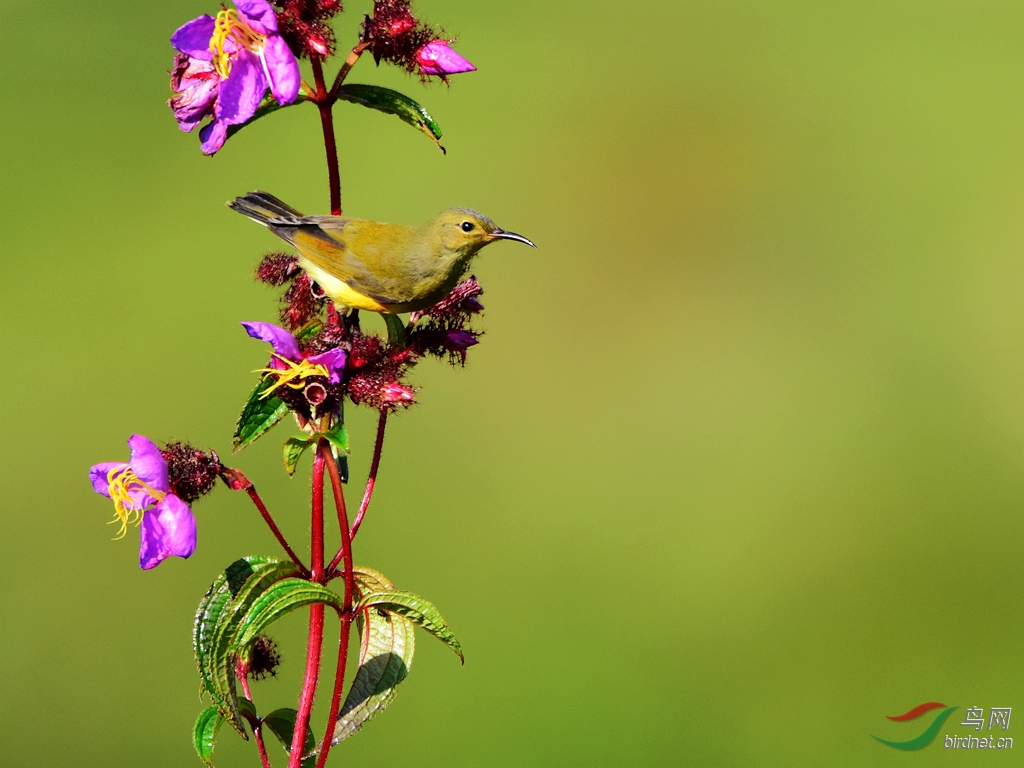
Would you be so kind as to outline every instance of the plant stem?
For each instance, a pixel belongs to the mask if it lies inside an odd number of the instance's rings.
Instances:
[[[256,717],[255,722],[249,721],[255,735],[258,750],[263,768],[271,768],[262,733],[262,721]],[[247,676],[240,676],[241,683],[245,696],[249,701],[253,700],[250,689],[249,681]]]
[[[332,103],[337,97],[337,92],[351,69],[356,63],[369,44],[367,43],[360,43],[352,49],[339,71],[333,83],[330,93]]]
[[[326,455],[328,448],[321,443],[318,449],[324,451],[337,511],[339,527],[342,541],[341,550],[343,554],[345,587],[344,598],[344,610],[340,615],[340,624],[339,651],[334,686],[327,723],[327,728],[315,768],[324,768],[331,745],[334,727],[340,706],[346,672],[346,668],[354,592],[354,581],[353,562],[347,515],[342,484],[336,463],[331,455]]]
[[[258,494],[254,486],[251,486],[246,489],[248,494],[275,536],[293,562],[300,566],[304,574],[310,573],[292,549],[276,524],[269,511]]]
[[[317,686],[323,637],[324,617],[324,604],[318,602],[310,607],[310,616],[306,667],[289,757],[289,768],[299,768],[305,748],[305,739]],[[314,458],[313,471],[311,538],[311,567],[310,580],[319,584],[325,583],[324,574],[323,510],[325,462],[323,452],[319,444]]]
[[[324,80],[322,65],[318,56],[312,56],[311,61],[316,87],[316,102],[320,113],[328,167],[331,211],[332,215],[342,215],[340,179],[336,141],[334,132],[332,111],[333,101],[328,95]]]
[[[380,463],[387,419],[387,411],[381,411],[378,422],[376,440],[367,485],[356,517],[349,532],[349,540],[354,539],[364,517],[371,500]],[[328,578],[335,578],[335,570],[344,557],[344,541],[343,546],[336,554],[327,568]]]
[[[369,505],[374,489],[382,451],[388,412],[382,409],[379,417],[374,451],[366,487],[356,518],[353,523],[350,536],[354,539]]]

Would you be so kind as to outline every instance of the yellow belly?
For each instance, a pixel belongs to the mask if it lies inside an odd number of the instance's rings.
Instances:
[[[305,270],[312,280],[318,284],[327,296],[337,304],[356,309],[387,313],[393,311],[371,298],[359,293],[353,289],[345,282],[329,274],[311,263],[299,254],[299,265]]]

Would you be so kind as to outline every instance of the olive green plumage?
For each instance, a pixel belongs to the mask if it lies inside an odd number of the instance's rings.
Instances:
[[[467,208],[453,208],[442,212],[422,226],[412,227],[337,216],[305,216],[268,193],[256,190],[227,204],[233,209],[268,228],[297,250],[299,264],[330,298],[340,305],[386,313],[408,312],[426,309],[447,296],[465,273],[472,259],[483,246],[500,239],[514,240],[534,246],[526,237],[499,228],[485,215]]]

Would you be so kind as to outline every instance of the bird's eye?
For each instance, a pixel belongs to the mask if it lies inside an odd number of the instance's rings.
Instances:
[[[475,225],[471,222],[465,220],[461,225],[462,230],[467,233],[473,230]]]

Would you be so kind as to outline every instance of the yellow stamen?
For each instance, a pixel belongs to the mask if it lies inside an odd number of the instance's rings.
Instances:
[[[287,386],[293,389],[303,389],[306,385],[305,379],[314,376],[329,377],[329,371],[321,364],[311,364],[308,360],[304,359],[298,362],[294,362],[278,355],[273,356],[290,367],[286,370],[271,368],[258,369],[252,372],[266,373],[277,377],[277,381],[259,395],[261,399],[268,397],[273,391],[282,386]]]
[[[258,54],[263,59],[262,53],[266,40],[265,36],[258,33],[240,19],[235,9],[222,9],[217,15],[213,34],[209,44],[214,68],[222,78],[227,78],[231,70],[231,54],[241,47]],[[229,41],[235,45],[235,51],[229,52],[226,48]]]
[[[110,524],[120,522],[121,526],[115,540],[125,536],[129,524],[140,524],[142,517],[143,509],[133,497],[131,493],[143,491],[158,501],[162,500],[166,497],[166,493],[155,489],[142,481],[131,469],[123,466],[114,466],[107,474],[108,490],[115,506],[115,518]]]

